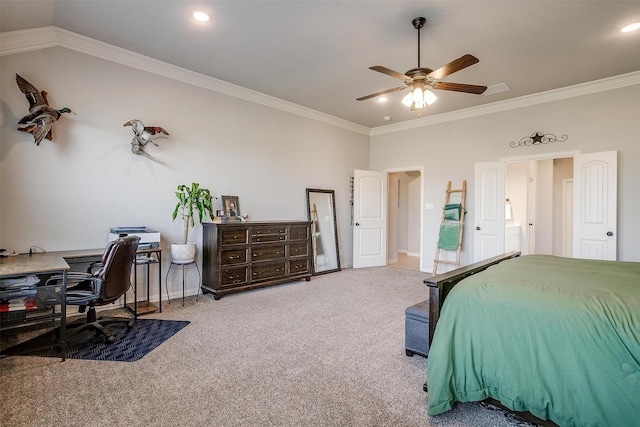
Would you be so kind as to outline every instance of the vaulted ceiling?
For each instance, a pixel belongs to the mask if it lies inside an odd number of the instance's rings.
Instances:
[[[305,1],[239,0],[230,1],[90,0],[1,0],[0,5],[0,30],[4,32],[54,26],[354,123],[371,128],[444,113],[624,74],[640,70],[640,31],[621,33],[620,28],[627,24],[640,21],[640,1],[551,1],[527,0],[483,1],[405,1],[309,0]],[[481,62],[446,77],[443,81],[491,86],[505,83],[510,91],[491,95],[475,95],[434,89],[439,100],[425,109],[413,112],[399,102],[409,89],[389,94],[386,104],[373,99],[356,102],[357,97],[403,85],[401,80],[367,69],[377,64],[402,73],[417,66],[418,34],[410,22],[420,15],[428,20],[421,32],[421,66],[435,69],[465,54],[475,55]],[[205,10],[213,18],[207,23],[196,23],[189,15],[195,9]]]

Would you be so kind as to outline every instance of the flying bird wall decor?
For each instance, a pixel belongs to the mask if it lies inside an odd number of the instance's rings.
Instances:
[[[52,139],[52,127],[64,113],[77,114],[66,107],[58,110],[49,106],[46,91],[40,91],[20,75],[16,74],[16,81],[19,88],[25,95],[29,103],[29,114],[25,116],[18,121],[17,130],[27,132],[32,134],[34,138],[34,142],[39,146],[42,139],[46,138],[51,141]]]
[[[156,139],[162,137],[168,136],[169,134],[166,130],[158,126],[145,126],[139,119],[134,119],[125,123],[123,126],[131,126],[134,134],[131,143],[132,147],[132,151],[134,154],[143,155],[154,161],[161,163],[163,163],[156,159],[145,151],[144,147],[150,142],[157,147],[159,145],[153,141]]]

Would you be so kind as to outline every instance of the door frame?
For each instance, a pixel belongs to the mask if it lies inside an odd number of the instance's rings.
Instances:
[[[382,172],[387,174],[387,183],[390,174],[404,172],[413,172],[418,171],[420,174],[420,197],[419,228],[419,270],[422,272],[426,272],[424,265],[423,231],[424,223],[424,187],[425,183],[424,166],[407,166],[409,167],[391,168],[383,169]],[[387,211],[387,217],[388,219],[389,207],[389,199],[385,207]],[[388,250],[389,242],[387,238],[387,254]]]
[[[508,157],[503,157],[499,158],[499,162],[503,162],[505,166],[505,180],[507,179],[506,172],[506,164],[509,163],[533,161],[546,160],[550,160],[562,158],[574,158],[574,157],[582,154],[580,150],[570,150],[570,151],[539,153],[527,155]],[[533,236],[533,242],[531,234],[533,230],[529,226],[529,212],[527,212],[527,222],[525,225],[527,231],[525,236],[527,251],[529,254],[530,242],[535,244],[535,236]],[[530,198],[530,195],[526,196]]]

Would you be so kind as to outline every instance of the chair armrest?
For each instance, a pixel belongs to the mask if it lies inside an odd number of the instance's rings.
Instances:
[[[69,272],[66,274],[67,278],[67,288],[71,283],[76,284],[85,280],[89,280],[93,278],[92,274],[87,273],[77,272]],[[62,282],[63,278],[63,274],[57,274],[51,276],[45,283],[46,286],[54,285],[58,282]]]
[[[90,282],[92,291],[96,295],[100,295],[102,280],[98,277],[96,277],[88,273],[76,272],[68,272],[66,285],[67,293],[71,293],[73,291],[72,288],[82,282]],[[57,283],[61,283],[63,279],[63,275],[58,274],[50,277],[46,282],[45,285],[49,286]]]
[[[104,264],[100,261],[94,261],[96,262],[92,262],[87,269],[87,273],[92,274],[94,273],[94,270],[104,267]]]

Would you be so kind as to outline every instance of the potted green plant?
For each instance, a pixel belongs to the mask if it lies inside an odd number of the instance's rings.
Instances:
[[[213,218],[212,196],[209,189],[199,187],[199,183],[192,183],[190,187],[186,185],[178,185],[177,190],[175,193],[178,200],[172,216],[174,221],[179,214],[183,220],[183,238],[181,243],[172,243],[171,248],[172,262],[177,263],[190,263],[195,260],[196,246],[195,242],[188,242],[189,227],[195,227],[195,215],[200,223],[208,217]]]

